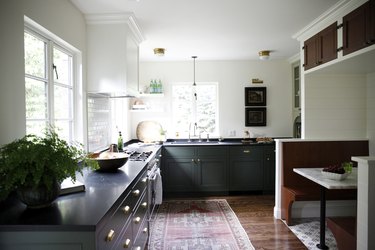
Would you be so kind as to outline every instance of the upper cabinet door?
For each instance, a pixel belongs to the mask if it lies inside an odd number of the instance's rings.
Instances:
[[[369,45],[371,45],[375,43],[375,0],[371,0],[368,2],[368,6],[366,9],[365,7],[366,25],[366,43]]]
[[[304,63],[303,65],[305,70],[309,69],[327,62],[337,58],[337,21],[315,35],[304,42]]]
[[[375,43],[375,0],[370,0],[345,16],[343,18],[343,23],[344,27],[343,34],[343,56],[371,45]]]
[[[343,56],[353,52],[366,47],[365,38],[365,33],[366,35],[365,28],[365,7],[366,3],[343,17]]]

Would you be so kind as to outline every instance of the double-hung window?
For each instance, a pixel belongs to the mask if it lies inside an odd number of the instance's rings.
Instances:
[[[218,83],[197,83],[195,87],[190,83],[177,83],[172,85],[172,103],[173,131],[175,133],[182,137],[186,137],[190,134],[192,136],[197,136],[201,133],[214,135],[218,135],[219,128],[218,127]]]
[[[53,126],[60,137],[71,143],[74,139],[74,125],[73,102],[74,93],[73,70],[73,53],[53,40],[36,31],[29,28],[25,28],[24,35],[25,65],[25,80],[26,122],[26,134],[41,134],[49,126]]]

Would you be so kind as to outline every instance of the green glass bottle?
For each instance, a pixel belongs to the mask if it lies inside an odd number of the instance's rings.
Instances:
[[[121,131],[119,131],[118,144],[118,150],[119,152],[123,151],[123,140],[122,136]]]

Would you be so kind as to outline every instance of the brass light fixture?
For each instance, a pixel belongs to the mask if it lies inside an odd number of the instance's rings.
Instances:
[[[270,51],[268,50],[262,50],[264,51],[259,51],[259,59],[264,60],[268,60],[270,55]]]
[[[165,52],[165,48],[154,48],[154,54],[157,56],[164,56]]]

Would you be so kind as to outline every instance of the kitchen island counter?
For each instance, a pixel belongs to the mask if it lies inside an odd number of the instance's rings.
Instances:
[[[97,234],[112,215],[112,210],[118,208],[134,185],[144,172],[148,162],[156,153],[161,146],[151,146],[143,149],[153,151],[152,155],[145,161],[129,161],[115,172],[106,172],[87,170],[85,169],[83,176],[77,174],[77,179],[85,184],[85,192],[74,193],[61,196],[49,207],[40,209],[29,209],[17,199],[13,197],[9,197],[6,201],[0,203],[0,248],[2,248],[3,237],[8,236],[6,232],[31,231],[63,231],[67,232],[78,231],[89,231]]]

